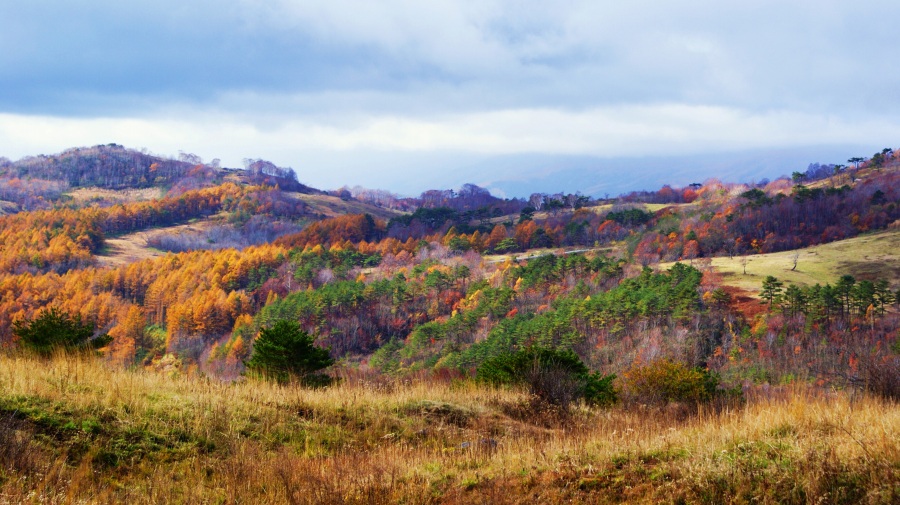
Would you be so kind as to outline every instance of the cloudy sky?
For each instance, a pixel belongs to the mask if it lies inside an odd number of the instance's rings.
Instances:
[[[838,162],[896,145],[900,135],[900,67],[896,62],[895,24],[900,18],[900,4],[892,1],[614,1],[276,0],[80,0],[0,0],[0,155],[11,159],[110,141],[172,157],[182,150],[239,167],[243,158],[264,158],[296,169],[302,181],[324,188],[358,184],[409,193],[472,182],[517,191],[536,189],[525,181],[557,182],[548,192],[654,187],[668,175],[699,180],[723,170],[763,178],[805,168],[807,162]]]

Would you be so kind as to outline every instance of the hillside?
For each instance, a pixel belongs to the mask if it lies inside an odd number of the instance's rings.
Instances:
[[[773,277],[784,286],[798,286],[809,299],[801,300],[804,305],[818,306],[822,300],[814,295],[822,286],[828,289],[838,284],[848,276],[853,280],[867,282],[877,285],[895,286],[900,278],[900,258],[896,252],[900,246],[900,233],[897,228],[806,248],[783,252],[733,257],[718,257],[696,261],[697,266],[703,269],[731,297],[731,307],[752,320],[768,310],[760,295],[767,278]],[[659,263],[655,268],[661,270],[672,267],[671,263]],[[866,304],[879,304],[879,299],[866,297]],[[889,301],[896,299],[896,295],[887,294]],[[884,310],[892,310],[889,302]],[[861,289],[864,284],[858,284],[856,288]]]
[[[804,286],[835,284],[841,275],[851,275],[858,279],[874,281],[881,279],[900,280],[900,229],[889,230],[797,250],[732,258],[722,257],[712,258],[711,264],[722,276],[723,284],[737,287],[750,292],[758,292],[765,277],[771,275],[785,282]],[[744,274],[744,261],[746,261],[746,274]],[[795,256],[798,261],[794,269]]]
[[[206,164],[197,155],[182,153],[175,159],[154,155],[142,150],[129,149],[117,144],[73,148],[57,154],[26,157],[17,161],[0,158],[0,200],[8,200],[24,210],[45,209],[56,203],[73,201],[77,204],[89,201],[106,204],[145,199],[154,192],[176,195],[188,191],[226,183],[278,186],[282,190],[310,194],[320,194],[324,192],[300,183],[293,169],[280,167],[262,159],[246,160],[245,170],[221,168],[218,159]]]
[[[171,183],[141,188],[73,187],[33,178],[9,187],[19,206],[0,219],[0,462],[0,497],[48,493],[47,501],[89,501],[418,502],[525,501],[562,502],[772,500],[892,503],[896,497],[897,435],[876,420],[898,415],[890,402],[900,398],[900,272],[897,268],[900,171],[894,164],[862,168],[844,185],[784,179],[757,184],[707,182],[598,200],[578,194],[533,194],[527,199],[501,199],[474,185],[401,198],[381,190],[323,191],[302,187],[292,170],[249,159],[247,171],[233,171],[199,163]],[[770,274],[783,282],[751,298]]]
[[[30,157],[0,165],[0,177],[7,179],[34,179],[63,182],[72,188],[94,186],[111,189],[142,188],[164,184],[170,184],[187,175],[199,160],[186,157],[180,160],[167,159],[144,152],[125,148],[116,144],[110,144],[84,148],[75,148],[50,156],[45,155]]]
[[[744,314],[728,314],[730,330],[690,331],[688,321],[705,324],[718,317],[719,304],[702,297],[722,285],[756,291],[764,277],[773,273],[789,284],[824,284],[846,274],[865,280],[874,263],[891,293],[900,287],[890,251],[895,241],[863,238],[899,219],[896,163],[892,161],[879,169],[862,166],[848,186],[817,188],[779,180],[760,187],[716,182],[628,194],[614,200],[597,201],[580,195],[536,194],[526,200],[501,200],[472,184],[453,190],[429,191],[401,202],[386,192],[354,190],[362,201],[349,192],[289,191],[275,185],[255,185],[253,180],[280,180],[290,187],[294,172],[257,159],[243,172],[217,169],[192,158],[196,165],[170,188],[119,189],[80,187],[64,191],[69,203],[50,211],[21,212],[6,217],[0,267],[7,282],[0,325],[0,341],[10,344],[13,321],[33,317],[51,305],[78,314],[114,335],[111,354],[127,362],[138,360],[148,364],[172,353],[214,371],[232,354],[226,377],[238,373],[255,332],[278,318],[297,319],[338,357],[391,372],[446,367],[471,371],[485,358],[532,341],[574,349],[589,365],[619,372],[642,355],[647,324],[656,331],[687,331],[692,337],[674,346],[655,346],[696,364],[709,363],[708,352],[735,345],[731,338],[754,321],[739,320]],[[708,257],[723,276],[691,284],[692,299],[683,297],[676,312],[646,305],[675,295],[660,291],[659,278],[637,278],[643,266],[666,260],[690,260]],[[646,300],[631,298],[603,319],[583,318],[581,311],[598,311],[593,305],[637,281]],[[98,166],[107,154],[131,152],[117,145],[67,151],[65,157],[40,157],[42,170],[96,154]],[[796,269],[785,274],[774,269],[795,246],[819,245],[804,251]],[[748,255],[749,274],[737,276],[724,255]],[[836,261],[850,248],[859,253],[861,246],[873,248],[870,259]],[[83,279],[104,279],[85,293]],[[389,208],[418,205],[414,212],[399,213]],[[873,302],[880,308],[891,304],[879,294]],[[59,298],[40,296],[51,285]],[[558,261],[540,255],[566,251]],[[840,309],[846,323],[849,300]],[[857,305],[869,298],[861,292]]]
[[[311,212],[323,217],[331,218],[351,214],[369,214],[378,219],[388,220],[402,213],[356,200],[348,199],[343,199],[337,196],[318,194],[313,195],[298,193],[291,193],[290,196],[300,200],[307,204]]]

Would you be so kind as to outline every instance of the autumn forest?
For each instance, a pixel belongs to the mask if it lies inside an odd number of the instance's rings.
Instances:
[[[311,395],[327,394],[302,381],[271,384],[247,368],[261,333],[287,320],[328,354],[325,389],[372,383],[395,389],[404,382],[509,386],[521,361],[572,363],[568,393],[535,379],[523,387],[538,402],[500,408],[504,416],[543,431],[579,423],[576,409],[635,409],[635,405],[678,404],[738,405],[773,389],[806,388],[813,396],[832,391],[860,391],[885,399],[900,399],[900,273],[894,249],[862,253],[832,264],[812,282],[791,281],[796,273],[814,274],[807,259],[825,245],[874,237],[896,244],[900,228],[900,157],[889,148],[848,164],[818,165],[772,181],[709,180],[604,198],[580,194],[542,194],[502,199],[473,184],[406,197],[384,190],[353,187],[323,190],[308,187],[294,170],[253,158],[237,170],[184,153],[172,160],[113,144],[0,162],[0,346],[12,360],[27,354],[22,328],[50,313],[82,322],[97,343],[91,359],[119,373],[160,373],[214,381],[222,387],[309,387]],[[45,429],[27,413],[36,405],[25,394],[0,398],[0,413],[31,433]],[[438,485],[429,480],[435,500],[466,501],[462,490],[488,493],[479,483]],[[477,414],[446,407],[415,407],[462,430]],[[146,448],[106,465],[123,475],[141,475]],[[867,466],[859,489],[870,489],[875,477],[896,481],[896,459],[893,467]],[[33,471],[25,464],[19,471],[0,471],[0,491],[28,485],[16,478]],[[587,501],[599,477],[567,477],[580,485]],[[415,495],[414,486],[390,488],[392,498]],[[94,432],[77,427],[89,441],[104,439],[106,427]],[[558,412],[530,422],[530,407]],[[298,447],[294,439],[262,443],[266,447]],[[347,455],[320,440],[322,454]],[[702,500],[702,492],[685,487],[687,501]],[[265,495],[265,500],[300,496],[286,486],[285,495]],[[810,488],[805,496],[843,496]],[[481,441],[493,448],[500,435],[490,434]],[[91,494],[109,484],[91,481]],[[19,461],[0,450],[0,461]],[[206,457],[216,451],[212,434]],[[788,258],[774,267],[767,258]],[[645,482],[625,471],[623,479]],[[740,484],[755,489],[763,480]],[[736,273],[720,267],[729,261]]]

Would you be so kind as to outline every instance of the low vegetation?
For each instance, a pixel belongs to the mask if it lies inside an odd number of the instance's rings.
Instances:
[[[574,352],[535,347],[529,347],[513,352],[506,352],[485,360],[479,367],[476,378],[484,383],[495,385],[526,385],[529,391],[534,397],[550,406],[560,407],[564,413],[568,413],[570,405],[575,401],[581,400],[590,405],[611,405],[617,401],[617,394],[612,385],[615,375],[603,376],[596,372],[592,373]]]
[[[55,308],[47,308],[32,320],[20,320],[14,323],[13,332],[25,350],[44,356],[48,356],[58,351],[63,352],[74,352],[92,349],[98,349],[107,345],[112,341],[108,335],[95,335],[95,329],[93,324],[82,321],[80,314],[72,315]]]
[[[896,503],[900,496],[900,406],[850,391],[817,392],[803,388],[749,390],[746,403],[680,409],[633,406],[594,408],[581,404],[565,419],[527,408],[530,395],[523,389],[506,389],[436,378],[394,381],[346,371],[340,384],[322,389],[308,389],[252,380],[226,383],[173,371],[121,370],[96,359],[58,356],[47,362],[16,355],[0,355],[0,502],[203,503],[526,503]]]

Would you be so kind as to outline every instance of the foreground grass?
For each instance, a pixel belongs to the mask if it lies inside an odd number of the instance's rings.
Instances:
[[[900,496],[900,406],[869,398],[798,391],[768,395],[718,412],[690,409],[649,410],[638,407],[576,411],[568,417],[533,408],[524,394],[461,383],[368,381],[350,378],[334,388],[310,390],[253,382],[227,384],[201,378],[113,369],[96,360],[57,358],[49,362],[0,355],[0,502],[197,503],[524,503],[603,503],[607,502],[700,503],[896,503]]]

